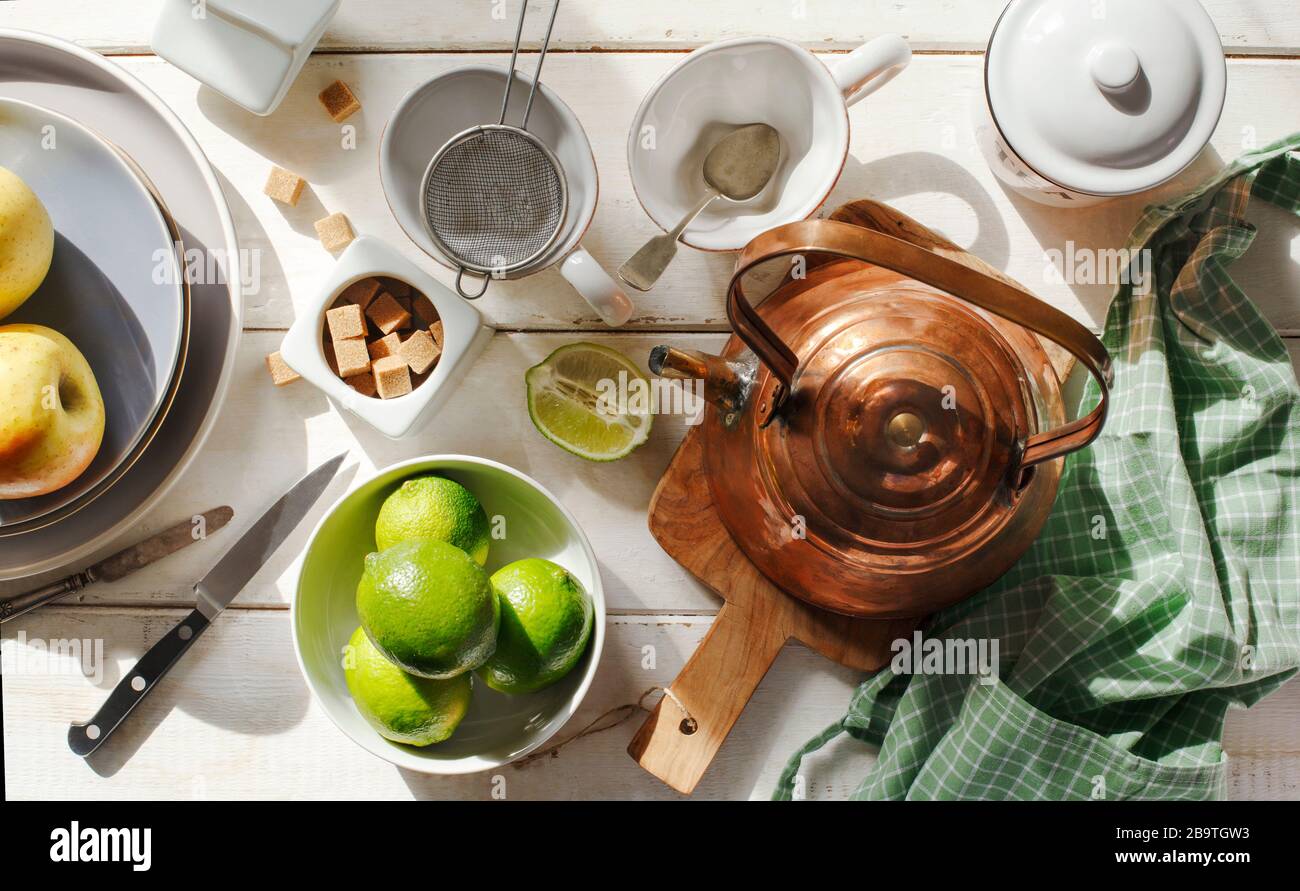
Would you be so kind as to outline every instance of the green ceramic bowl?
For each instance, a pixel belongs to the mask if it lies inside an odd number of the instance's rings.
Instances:
[[[432,774],[464,774],[500,767],[544,745],[577,710],[592,681],[602,652],[605,632],[605,604],[597,562],[589,541],[573,517],[549,491],[519,471],[492,461],[467,456],[445,455],[418,459],[395,465],[359,482],[329,510],[315,530],[307,546],[292,605],[292,628],[297,659],[309,688],[332,721],[358,745],[399,767]],[[489,517],[505,517],[505,538],[493,541],[486,568],[488,573],[524,557],[542,557],[567,568],[592,595],[595,611],[593,632],[585,656],[562,681],[533,695],[511,696],[493,691],[474,677],[472,706],[462,724],[447,742],[421,748],[394,743],[380,736],[358,712],[348,692],[341,662],[342,651],[359,622],[355,608],[355,594],[365,555],[375,549],[374,524],[383,501],[407,478],[433,472],[455,479],[478,497]]]

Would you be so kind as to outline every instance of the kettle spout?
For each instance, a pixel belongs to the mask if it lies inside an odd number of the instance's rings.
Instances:
[[[683,380],[700,380],[704,383],[703,397],[727,416],[738,413],[746,402],[753,379],[754,369],[739,362],[729,361],[722,357],[693,350],[684,350],[662,345],[652,349],[648,364],[652,373],[665,378]]]

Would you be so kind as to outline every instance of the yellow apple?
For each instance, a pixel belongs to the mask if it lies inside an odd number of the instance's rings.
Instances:
[[[70,483],[83,473],[100,449],[105,427],[105,411],[101,393],[90,365],[74,344],[60,333],[39,325],[15,324],[0,327],[0,500],[27,498],[54,492]]]
[[[41,201],[20,177],[4,167],[0,167],[0,319],[5,318],[20,306],[40,287],[50,269],[54,245],[54,232],[49,215]]]

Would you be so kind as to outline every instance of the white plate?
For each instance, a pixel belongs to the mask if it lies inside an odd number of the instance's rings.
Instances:
[[[42,497],[0,501],[0,537],[80,501],[133,455],[171,391],[188,325],[188,309],[171,232],[157,204],[143,182],[111,146],[73,120],[54,111],[14,100],[0,98],[0,164],[17,174],[37,195],[50,215],[55,232],[54,258],[48,275],[36,293],[0,324],[41,324],[61,332],[79,348],[94,372],[106,406],[106,427],[99,452],[83,474],[66,487]]]
[[[237,259],[237,238],[226,202],[211,167],[185,126],[154,94],[112,62],[65,41],[32,32],[0,29],[0,96],[31,102],[75,118],[121,148],[146,171],[178,224],[187,249],[200,251],[203,257],[216,256],[224,269]],[[194,283],[191,288],[193,336],[176,401],[144,457],[91,508],[49,527],[6,540],[0,550],[0,579],[14,579],[56,569],[108,551],[170,490],[206,440],[224,399],[233,368],[242,315],[240,283],[236,272],[227,281]],[[197,512],[213,505],[194,505]]]

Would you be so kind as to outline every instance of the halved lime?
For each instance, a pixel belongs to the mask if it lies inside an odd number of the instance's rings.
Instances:
[[[526,373],[527,394],[530,417],[539,431],[554,443],[574,454],[591,461],[611,461],[624,457],[646,441],[652,427],[651,389],[649,380],[631,360],[615,350],[595,344],[582,342],[561,347]]]

